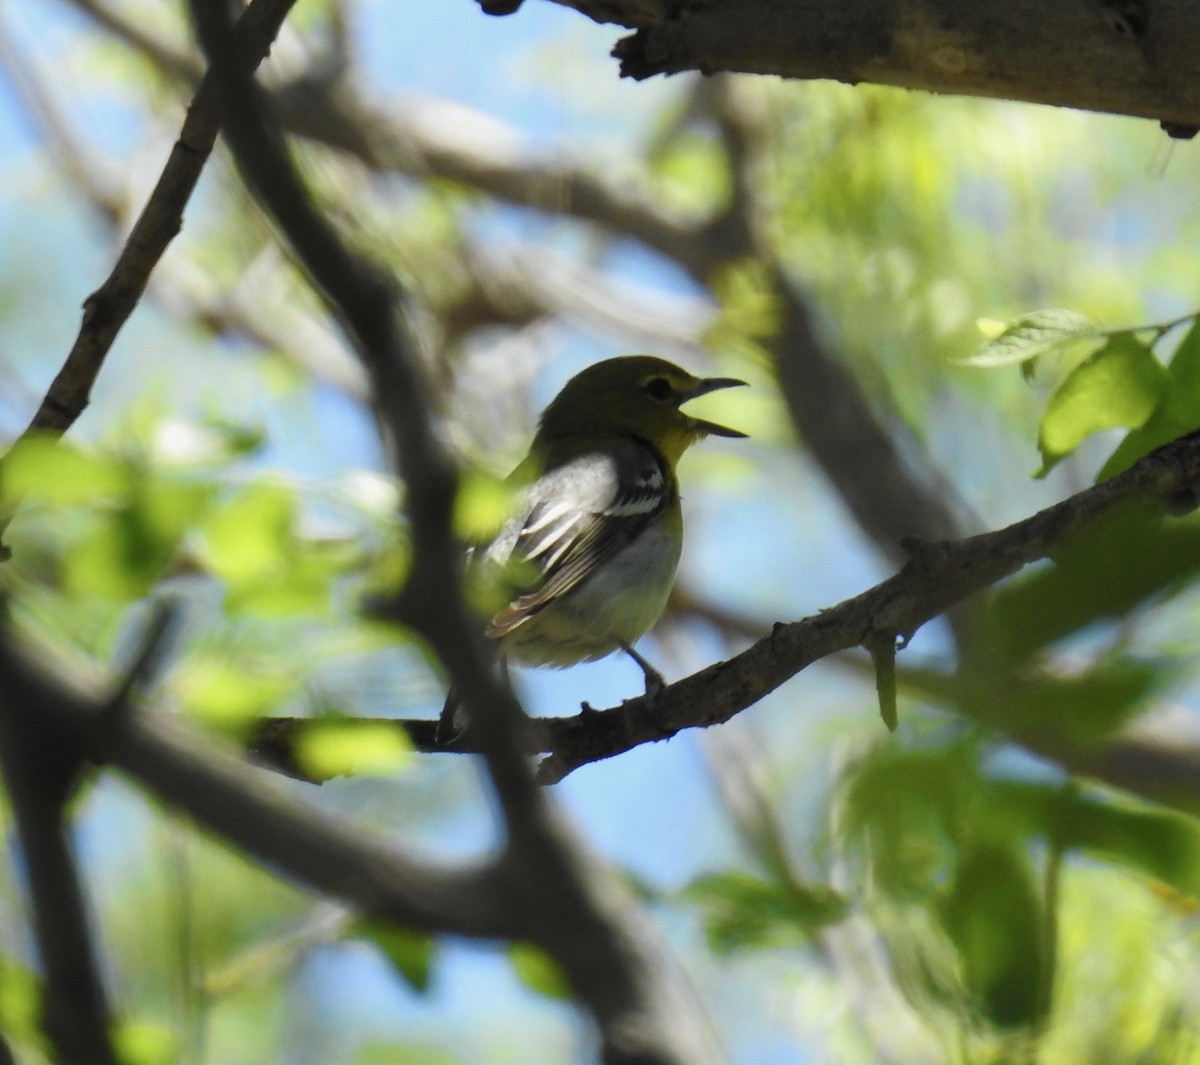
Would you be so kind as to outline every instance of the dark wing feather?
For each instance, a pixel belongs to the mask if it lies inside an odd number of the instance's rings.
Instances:
[[[540,572],[539,586],[515,599],[494,616],[486,633],[493,638],[505,635],[554,600],[568,593],[636,538],[668,503],[666,480],[660,460],[649,449],[639,445],[628,453],[588,455],[544,476],[535,487],[534,497],[507,558],[518,563],[532,563]]]

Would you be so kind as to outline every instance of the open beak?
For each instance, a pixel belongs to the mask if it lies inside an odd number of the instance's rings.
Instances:
[[[707,378],[699,381],[696,386],[682,402],[686,402],[711,392],[728,388],[745,386],[747,382],[731,378]],[[692,428],[701,433],[731,438],[745,438],[749,434],[702,419],[690,418]]]

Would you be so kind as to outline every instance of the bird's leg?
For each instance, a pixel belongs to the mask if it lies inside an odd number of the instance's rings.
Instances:
[[[620,648],[633,659],[643,671],[645,682],[645,694],[652,702],[665,689],[666,683],[661,674],[641,655],[628,642],[620,641]]]

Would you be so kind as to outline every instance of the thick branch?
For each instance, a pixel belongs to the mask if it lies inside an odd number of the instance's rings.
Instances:
[[[70,845],[66,811],[67,792],[82,766],[81,753],[27,697],[20,684],[0,686],[0,761],[20,840],[39,958],[44,977],[43,1026],[61,1065],[116,1065],[118,1060],[110,1040],[110,1018],[89,921],[83,887]]]
[[[516,934],[498,880],[487,867],[458,871],[412,858],[386,842],[352,830],[320,810],[294,799],[241,761],[194,736],[172,717],[137,712],[124,715],[117,729],[96,729],[102,700],[66,689],[19,652],[11,639],[0,633],[0,718],[6,726],[32,718],[55,736],[57,748],[74,742],[82,753],[122,770],[154,794],[264,864],[309,887],[353,904],[364,912],[419,928],[488,937]]]
[[[684,71],[757,73],[802,79],[833,79],[849,83],[870,82],[943,93],[1009,99],[1158,119],[1174,127],[1200,127],[1200,8],[1189,0],[1094,0],[1084,3],[1038,0],[726,0],[688,4],[648,5],[642,0],[560,0],[593,16],[639,28],[615,47],[623,75],[639,78]]]

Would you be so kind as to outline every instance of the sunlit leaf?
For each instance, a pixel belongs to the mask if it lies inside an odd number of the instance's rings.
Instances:
[[[295,752],[296,763],[309,779],[320,781],[343,775],[382,775],[394,773],[412,762],[412,747],[405,732],[389,722],[340,721],[331,719],[307,721],[296,739]]]
[[[10,1038],[41,1044],[43,1037],[41,1026],[41,1014],[42,992],[40,981],[34,972],[10,956],[4,955],[0,960],[0,1031]]]
[[[232,654],[224,656],[209,651],[192,653],[180,666],[174,674],[172,687],[183,708],[216,729],[234,731],[247,726],[271,710],[276,709],[295,687],[295,680],[275,673],[252,670],[236,661]]]
[[[344,564],[342,544],[304,539],[297,533],[298,507],[293,489],[278,483],[261,483],[249,487],[215,509],[203,529],[203,556],[208,566],[227,586],[225,605],[230,612],[275,617],[305,614],[324,614],[329,610],[331,586]]]
[[[665,200],[679,210],[695,214],[714,212],[727,201],[730,190],[728,161],[720,146],[708,137],[687,134],[675,137],[651,158],[650,174]]]
[[[131,601],[144,596],[162,575],[172,560],[185,534],[198,520],[212,497],[212,488],[206,484],[163,480],[145,480],[138,483],[116,508],[100,515],[90,534],[74,544],[65,559],[64,582],[69,591]]]
[[[1127,468],[1150,451],[1184,433],[1200,427],[1200,321],[1196,321],[1177,347],[1168,368],[1169,385],[1163,402],[1158,405],[1149,419],[1139,428],[1132,430],[1115,450],[1098,475],[1098,480],[1104,480]]]
[[[719,304],[719,313],[704,333],[703,344],[716,350],[746,350],[748,343],[753,353],[753,342],[776,336],[781,326],[781,309],[769,275],[762,264],[753,260],[743,260],[726,265],[713,280],[712,287]]]
[[[1106,330],[1085,315],[1068,309],[1047,309],[1024,315],[998,332],[994,331],[991,322],[980,323],[990,337],[978,351],[960,362],[965,365],[988,368],[1004,366],[1031,361],[1068,344],[1105,335]]]
[[[289,547],[296,515],[295,491],[277,482],[251,486],[216,508],[204,527],[205,560],[217,576],[234,585],[257,577],[277,564]]]
[[[566,1000],[570,998],[570,985],[565,974],[556,961],[540,948],[530,943],[519,941],[511,944],[507,951],[509,961],[514,973],[523,985],[545,997],[557,1000]]]
[[[116,498],[128,490],[134,479],[134,472],[123,462],[86,453],[70,442],[45,435],[34,435],[18,442],[5,456],[0,468],[0,487],[5,497],[15,500],[37,500],[60,504],[96,502]]]
[[[500,479],[478,470],[470,470],[463,476],[456,501],[454,516],[455,532],[463,543],[487,543],[493,538],[511,512],[514,500],[512,487]]]
[[[127,1065],[169,1065],[179,1060],[180,1047],[178,1034],[169,1026],[144,1019],[136,1020],[124,1020],[114,1031],[114,1043],[121,1061]]]
[[[1166,370],[1157,360],[1149,346],[1130,333],[1120,333],[1113,336],[1096,352],[1072,370],[1051,395],[1040,426],[1038,446],[1043,458],[1042,475],[1075,450],[1085,439],[1094,433],[1113,428],[1139,428],[1149,419],[1167,391],[1168,381]]]

